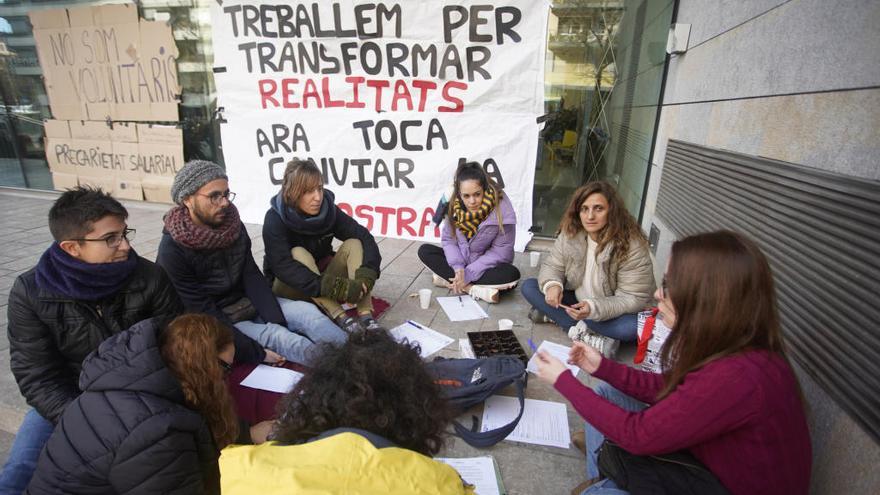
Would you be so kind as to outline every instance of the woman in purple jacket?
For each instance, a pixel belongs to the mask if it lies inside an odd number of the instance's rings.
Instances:
[[[500,291],[515,287],[520,277],[518,269],[513,265],[516,219],[512,204],[497,184],[490,179],[480,164],[475,162],[468,162],[459,166],[455,175],[454,188],[442,232],[442,248],[426,244],[421,246],[418,252],[419,258],[434,273],[434,284],[451,290],[456,294],[469,294],[475,298],[493,303],[498,302]]]

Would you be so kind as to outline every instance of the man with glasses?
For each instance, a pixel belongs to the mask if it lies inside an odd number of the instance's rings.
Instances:
[[[280,363],[286,360],[307,363],[316,342],[344,342],[347,335],[311,303],[274,297],[268,282],[255,263],[251,250],[251,240],[232,201],[235,196],[229,189],[228,178],[220,166],[209,161],[195,160],[187,163],[177,174],[171,189],[172,200],[178,205],[166,214],[163,235],[156,260],[168,273],[188,311],[208,313],[232,327],[235,335],[235,361]]]
[[[172,318],[182,311],[182,304],[164,271],[153,263],[138,256],[130,244],[135,232],[125,224],[129,213],[119,202],[99,189],[80,187],[64,192],[49,210],[49,228],[55,241],[42,255],[36,267],[20,275],[10,291],[8,307],[8,336],[10,344],[11,370],[26,401],[33,409],[26,414],[0,478],[0,493],[21,493],[30,480],[40,452],[67,404],[80,394],[78,383],[82,360],[108,337],[127,329],[137,322],[154,316]]]

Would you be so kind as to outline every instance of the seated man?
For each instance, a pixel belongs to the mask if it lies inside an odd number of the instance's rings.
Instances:
[[[234,328],[237,361],[275,363],[286,359],[307,364],[313,343],[320,341],[342,343],[347,335],[311,303],[277,298],[273,295],[270,285],[260,272],[251,254],[251,241],[234,205],[225,172],[219,165],[207,161],[195,160],[187,163],[177,174],[171,189],[172,199],[178,204],[165,215],[165,227],[158,251],[157,261],[167,272],[182,299],[187,311],[207,313]]]
[[[182,311],[182,305],[172,285],[161,268],[137,255],[130,243],[135,231],[126,226],[128,212],[118,201],[100,190],[80,187],[64,192],[49,210],[49,228],[55,241],[43,254],[36,267],[18,276],[10,292],[8,307],[8,335],[10,343],[11,370],[27,403],[34,408],[25,415],[0,479],[0,493],[21,493],[31,478],[40,452],[66,406],[81,393],[78,384],[82,361],[105,339],[128,328],[138,321],[152,317],[172,318]]]
[[[271,201],[271,205],[265,216],[263,234],[265,248],[264,269],[268,277],[274,280],[273,290],[278,295],[294,299],[311,299],[318,304],[346,331],[353,332],[361,329],[376,330],[380,328],[374,319],[371,292],[380,272],[381,258],[378,246],[372,234],[337,206],[332,192],[323,188],[324,182],[320,171],[313,162],[295,159],[287,165],[281,190]],[[341,305],[343,301],[357,306],[358,318],[348,316]],[[334,238],[344,241],[334,254],[332,243]]]

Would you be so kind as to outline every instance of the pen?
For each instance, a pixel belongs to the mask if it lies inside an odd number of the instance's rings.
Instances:
[[[537,347],[534,343],[532,339],[533,338],[529,338],[527,342],[529,346],[533,351],[537,351]]]
[[[419,329],[420,329],[424,330],[425,328],[411,320],[406,320],[407,323]]]
[[[463,308],[463,304],[461,296],[459,294],[458,299],[459,302],[461,307],[462,306]]]

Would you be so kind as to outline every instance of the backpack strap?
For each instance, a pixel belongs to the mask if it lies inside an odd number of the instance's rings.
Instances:
[[[458,436],[471,446],[479,448],[485,448],[490,447],[498,443],[508,436],[515,429],[523,414],[524,410],[525,371],[523,374],[515,380],[520,407],[519,412],[515,419],[508,424],[495,429],[483,432],[478,432],[476,418],[475,416],[471,430],[457,421],[452,422]]]

